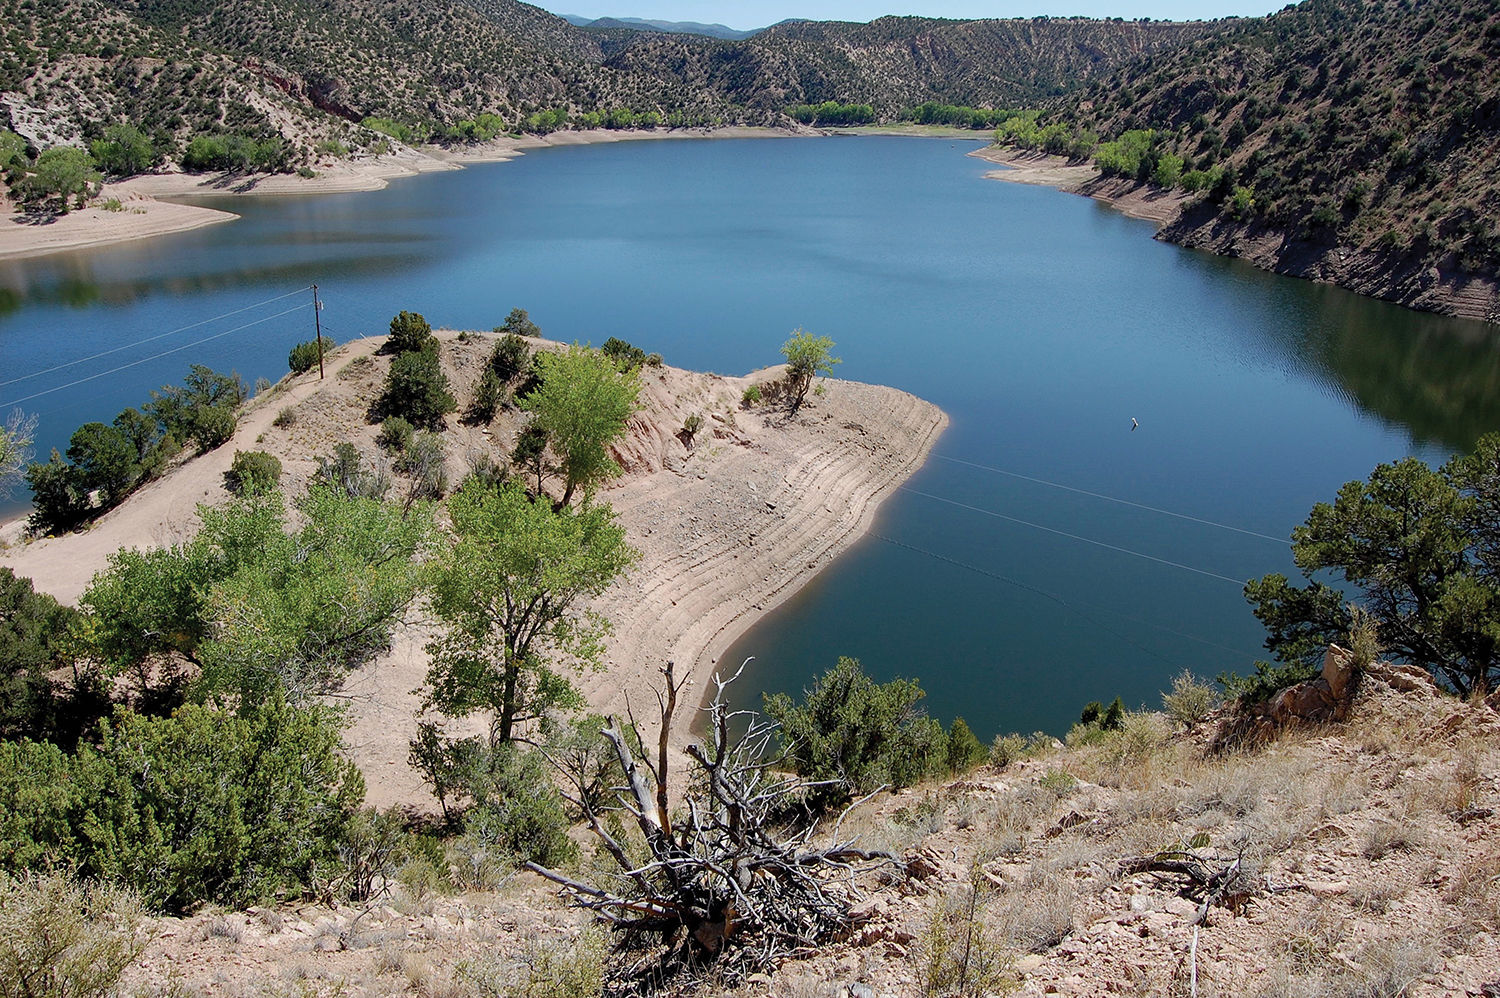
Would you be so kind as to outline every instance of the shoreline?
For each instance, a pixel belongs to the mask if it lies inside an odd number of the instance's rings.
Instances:
[[[1397,256],[1295,240],[1283,232],[1262,226],[1233,223],[1214,218],[1203,221],[1203,212],[1192,210],[1198,196],[1180,191],[1165,191],[1131,180],[1103,177],[1094,166],[1071,165],[1061,157],[991,146],[967,154],[1007,168],[986,172],[985,179],[1052,187],[1099,201],[1129,216],[1156,222],[1156,238],[1183,248],[1244,261],[1266,272],[1325,284],[1401,307],[1490,324],[1500,323],[1500,280],[1462,272],[1447,272]]]
[[[295,174],[195,174],[168,172],[141,175],[105,184],[97,201],[119,198],[123,209],[114,213],[97,204],[40,222],[13,210],[0,217],[0,261],[29,259],[67,251],[87,249],[184,231],[239,218],[233,212],[170,200],[183,197],[304,196],[385,190],[391,181],[427,173],[461,169],[470,164],[510,161],[534,149],[633,141],[813,137],[824,132],[745,126],[639,131],[597,129],[553,132],[543,136],[502,137],[483,144],[452,151],[436,147],[401,147],[392,155],[362,160],[322,161],[314,178],[303,178]]]
[[[643,369],[641,406],[613,454],[625,474],[601,490],[641,561],[586,607],[612,620],[601,671],[575,677],[590,711],[634,714],[651,727],[660,668],[670,659],[688,681],[670,738],[676,748],[686,743],[719,658],[731,644],[867,534],[884,500],[923,465],[949,419],[939,408],[898,389],[834,380],[792,420],[777,410],[740,408],[743,389],[780,373],[779,367],[732,378],[666,367]],[[24,518],[0,527],[0,562],[64,602],[74,603],[111,554],[123,547],[149,548],[184,541],[198,530],[197,504],[226,501],[224,478],[236,449],[264,449],[282,459],[285,494],[296,495],[316,471],[316,457],[343,439],[372,454],[378,428],[362,421],[367,401],[383,380],[387,359],[373,356],[381,337],[350,341],[332,353],[328,378],[291,376],[247,404],[233,439],[212,452],[184,461],[80,533],[16,544]],[[347,709],[346,748],[367,779],[367,804],[431,809],[436,804],[407,760],[409,741],[416,733],[432,623],[416,611],[396,631],[389,650],[351,674],[335,699]],[[508,451],[514,426],[469,427],[454,420],[445,434],[451,482],[464,477],[466,455],[477,449]],[[468,394],[492,339],[486,332],[460,342],[455,331],[440,331],[444,367],[460,397]],[[679,429],[692,413],[705,421],[692,448],[679,437]],[[447,720],[447,731],[460,736],[481,732],[481,720]],[[291,428],[274,427],[273,418],[288,407],[300,414]],[[375,361],[352,378],[345,370],[360,356]]]

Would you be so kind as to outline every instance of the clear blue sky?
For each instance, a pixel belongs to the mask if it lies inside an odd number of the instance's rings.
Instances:
[[[1285,6],[1285,0],[1208,0],[1202,3],[1185,0],[697,0],[551,0],[543,6],[557,13],[590,17],[623,16],[723,24],[739,30],[761,27],[792,17],[826,20],[868,21],[888,13],[957,18],[1028,17],[1037,15],[1177,19],[1207,19],[1226,16],[1261,16]]]

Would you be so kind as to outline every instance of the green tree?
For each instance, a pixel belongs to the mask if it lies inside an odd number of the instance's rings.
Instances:
[[[438,430],[443,427],[445,415],[456,410],[457,405],[435,351],[402,352],[392,360],[384,387],[371,412],[377,421],[398,415],[416,427]]]
[[[818,792],[818,803],[829,807],[885,784],[897,789],[912,784],[932,770],[935,764],[946,762],[947,742],[940,724],[929,718],[918,705],[925,695],[916,680],[898,679],[878,685],[864,673],[857,659],[841,657],[836,666],[818,678],[799,705],[784,693],[764,696],[764,713],[780,725],[796,772],[811,780],[834,782]]]
[[[609,447],[621,435],[635,407],[640,388],[637,371],[620,372],[604,354],[576,344],[562,351],[540,353],[537,358],[541,369],[541,384],[522,400],[523,407],[535,414],[535,424],[546,432],[559,461],[566,485],[557,505],[566,506],[578,488],[589,490],[596,484],[619,473],[619,467],[609,455]]]
[[[105,509],[113,508],[127,496],[140,477],[137,447],[120,429],[97,422],[81,425],[70,437],[67,457],[78,472],[83,489],[98,492],[100,505]]]
[[[488,367],[501,382],[508,383],[527,368],[531,359],[531,349],[522,335],[515,332],[507,332],[495,344],[488,361]],[[521,312],[522,324],[534,326],[526,318],[523,310],[514,310],[512,317],[517,312]],[[508,320],[505,328],[508,328],[512,320]],[[533,333],[524,335],[537,335]]]
[[[536,338],[541,335],[540,328],[529,317],[527,310],[519,308],[513,308],[508,314],[504,324],[496,331],[521,337]]]
[[[542,498],[533,501],[517,484],[494,485],[472,478],[448,502],[455,537],[433,567],[430,596],[432,610],[446,631],[427,647],[433,661],[427,677],[426,705],[450,716],[491,715],[496,742],[510,742],[518,726],[541,717],[551,708],[581,706],[577,692],[556,667],[570,661],[578,670],[598,664],[607,622],[578,604],[603,590],[636,559],[607,505],[554,509]]]
[[[435,350],[437,345],[430,325],[421,314],[404,310],[393,317],[389,325],[389,335],[387,341],[380,347],[379,353],[400,355],[405,353]]]
[[[549,438],[545,429],[534,423],[527,425],[518,435],[516,443],[511,454],[511,460],[531,474],[535,474],[536,482],[535,496],[543,495],[544,478],[555,470],[547,459]]]
[[[1246,594],[1268,632],[1266,646],[1279,661],[1307,672],[1317,665],[1329,641],[1346,641],[1352,621],[1346,595],[1315,576],[1340,578],[1357,592],[1363,607],[1376,620],[1382,643],[1394,657],[1427,668],[1462,694],[1492,690],[1500,676],[1500,434],[1483,436],[1472,454],[1457,456],[1436,471],[1414,458],[1378,466],[1367,480],[1346,483],[1333,503],[1319,503],[1293,534],[1293,556],[1308,584],[1298,588],[1278,573],[1247,583]]]
[[[91,143],[90,150],[94,160],[105,173],[117,176],[127,176],[146,172],[156,165],[158,155],[150,139],[137,127],[127,124],[119,124],[106,127],[102,138]]]
[[[33,509],[28,519],[29,530],[45,535],[65,533],[75,528],[87,518],[90,505],[88,491],[83,484],[79,472],[54,449],[48,462],[34,462],[27,467],[25,479],[33,495]]]
[[[164,432],[178,442],[195,441],[200,454],[225,443],[232,435],[237,421],[236,410],[248,396],[248,387],[236,373],[222,374],[202,365],[193,364],[181,386],[166,386],[152,393],[152,400],[144,409],[157,420]]]
[[[831,375],[833,366],[842,361],[830,355],[835,342],[826,336],[816,337],[799,327],[783,345],[780,351],[786,359],[786,375],[790,391],[792,412],[798,411],[803,403],[815,377],[819,374]]]
[[[72,645],[69,632],[79,617],[78,612],[60,604],[49,595],[36,592],[30,579],[18,577],[7,567],[0,567],[0,739],[32,738],[43,739],[56,737],[57,690],[50,674],[70,664]]]
[[[94,169],[90,155],[81,149],[70,147],[55,147],[41,152],[31,170],[17,186],[17,192],[25,203],[43,206],[53,202],[61,213],[67,213],[72,202],[76,207],[83,207],[102,182],[102,176]]]
[[[6,171],[19,168],[24,168],[28,161],[27,151],[28,145],[27,140],[16,133],[6,129],[0,129],[0,171]]]

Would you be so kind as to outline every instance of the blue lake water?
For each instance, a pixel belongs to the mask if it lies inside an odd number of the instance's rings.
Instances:
[[[380,332],[398,309],[422,311],[435,326],[488,329],[519,305],[553,338],[597,343],[616,335],[683,367],[741,373],[776,361],[779,344],[798,325],[836,340],[840,377],[895,385],[939,404],[953,419],[928,465],[883,508],[872,535],[742,639],[726,658],[758,657],[746,691],[800,688],[842,654],[859,657],[876,676],[919,675],[936,716],[963,715],[977,731],[1064,729],[1086,699],[1152,703],[1177,671],[1245,670],[1260,652],[1261,632],[1239,592],[1244,578],[1292,567],[1284,539],[1314,503],[1381,462],[1413,453],[1436,462],[1500,423],[1500,350],[1486,325],[1427,316],[1153,241],[1152,226],[1073,195],[981,179],[989,165],[965,156],[975,142],[866,138],[644,142],[536,151],[516,161],[400,180],[381,193],[204,201],[243,214],[235,223],[109,248],[0,265],[0,410],[17,403],[41,416],[43,455],[85,420],[106,419],[184,373],[190,361],[276,380],[291,345],[311,335],[310,283],[320,285],[326,330],[340,340]],[[106,355],[34,378],[25,376],[109,351]]]

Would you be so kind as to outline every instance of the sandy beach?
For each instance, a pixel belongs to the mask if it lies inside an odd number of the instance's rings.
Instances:
[[[182,196],[313,195],[383,190],[391,181],[430,172],[460,169],[466,164],[509,161],[532,149],[618,142],[682,139],[776,138],[822,134],[814,131],[733,126],[715,129],[697,128],[643,131],[593,130],[555,132],[544,136],[502,137],[490,142],[451,151],[435,147],[417,149],[401,146],[391,155],[352,160],[325,160],[316,164],[311,179],[292,174],[195,174],[168,172],[138,176],[105,185],[94,206],[41,220],[12,210],[0,215],[0,259],[31,257],[184,231],[237,218],[232,212],[163,200]],[[120,211],[110,211],[101,206],[112,198],[122,203]]]
[[[868,531],[882,500],[920,467],[948,420],[937,407],[894,389],[833,380],[790,421],[782,412],[741,408],[743,388],[779,373],[779,368],[736,379],[663,367],[643,369],[641,405],[615,455],[625,472],[600,497],[614,506],[641,561],[592,605],[614,623],[602,671],[581,676],[579,684],[593,710],[652,712],[659,668],[670,659],[693,683],[686,702],[697,704],[724,650],[764,614],[788,598]],[[226,501],[223,477],[236,450],[263,449],[283,460],[283,489],[296,496],[316,469],[316,458],[346,438],[373,456],[375,428],[360,417],[383,379],[387,358],[349,368],[351,360],[372,356],[380,340],[370,338],[341,346],[321,383],[315,373],[288,379],[248,404],[233,440],[211,453],[187,461],[81,533],[24,543],[20,523],[6,525],[0,562],[60,599],[73,602],[119,547],[149,547],[186,540],[197,528],[196,506]],[[368,779],[370,804],[433,807],[432,799],[406,761],[409,740],[415,733],[431,625],[416,611],[397,633],[390,651],[354,674],[336,699],[348,708],[347,745]],[[519,417],[486,428],[462,426],[452,416],[446,437],[451,481],[460,481],[473,451],[509,451]],[[444,331],[444,365],[460,399],[466,398],[490,346],[488,333],[461,341]],[[678,436],[685,419],[696,412],[706,420],[691,448]],[[683,710],[672,738],[681,745],[696,712]],[[275,427],[272,420],[287,407],[299,414],[295,426]]]
[[[992,146],[970,152],[970,156],[1001,165],[1006,168],[987,172],[985,178],[1007,182],[1052,187],[1098,200],[1129,216],[1157,222],[1158,227],[1168,224],[1179,215],[1183,206],[1194,199],[1195,195],[1181,190],[1166,190],[1140,185],[1125,179],[1103,177],[1092,164],[1076,164],[1060,157],[1008,148]]]

